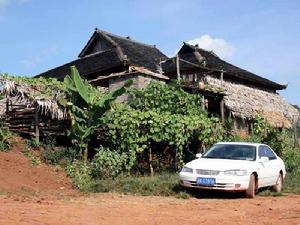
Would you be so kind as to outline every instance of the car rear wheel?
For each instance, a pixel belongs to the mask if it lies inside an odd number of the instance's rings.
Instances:
[[[283,178],[281,173],[279,173],[279,175],[277,179],[276,184],[271,187],[271,190],[274,192],[278,193],[282,191],[283,182]]]
[[[253,173],[250,177],[249,185],[246,191],[246,197],[249,198],[253,198],[255,197],[256,189],[256,181],[255,176]]]

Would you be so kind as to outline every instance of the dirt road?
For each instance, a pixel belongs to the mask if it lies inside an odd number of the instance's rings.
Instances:
[[[99,224],[103,225],[122,224],[135,225],[140,224],[144,225],[151,224],[208,224],[220,224],[224,225],[229,224],[269,224],[300,225],[300,196],[268,197],[259,197],[253,200],[243,199],[225,199],[221,200],[211,199],[190,199],[186,200],[170,198],[156,197],[146,197],[124,196],[113,194],[102,194],[85,197],[75,197],[57,200],[50,199],[42,197],[29,198],[8,197],[0,196],[0,224],[11,225],[53,225],[90,225]]]
[[[105,224],[114,225],[120,224],[136,225],[161,224],[174,225],[212,224],[233,225],[240,224],[273,225],[277,224],[290,225],[300,225],[300,195],[290,195],[278,197],[258,197],[254,199],[234,198],[221,199],[195,198],[186,200],[169,197],[154,197],[126,196],[115,194],[97,194],[86,196],[73,189],[68,179],[62,171],[58,171],[43,164],[35,166],[21,153],[22,147],[18,144],[8,153],[0,152],[0,225],[84,225]]]

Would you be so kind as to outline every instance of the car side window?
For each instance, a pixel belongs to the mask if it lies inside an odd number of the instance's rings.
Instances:
[[[270,159],[268,160],[273,160],[277,158],[273,151],[267,146],[259,146],[259,158],[263,157],[267,157]]]
[[[265,152],[266,156],[270,159],[268,160],[273,160],[277,158],[273,151],[267,146],[262,146],[265,148]]]
[[[259,153],[258,151],[259,158],[264,157],[266,157],[265,151],[263,147],[265,146],[259,146]]]

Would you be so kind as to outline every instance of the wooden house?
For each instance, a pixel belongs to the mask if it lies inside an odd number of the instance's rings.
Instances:
[[[208,111],[218,114],[222,117],[230,117],[233,119],[235,128],[242,133],[248,133],[253,119],[258,113],[262,115],[275,127],[291,127],[292,125],[299,116],[297,110],[280,96],[277,91],[285,89],[288,85],[282,85],[240,68],[229,63],[218,57],[214,52],[205,50],[185,42],[175,57],[166,60],[161,64],[165,75],[172,79],[180,79],[183,86],[188,89],[200,92],[203,94]],[[221,93],[224,97],[223,100],[220,96]]]
[[[133,79],[133,86],[140,88],[142,88],[149,84],[152,79],[159,80],[163,82],[167,81],[169,78],[163,75],[160,69],[160,62],[168,58],[161,51],[157,49],[155,45],[150,45],[138,42],[133,40],[129,37],[123,37],[100,30],[96,28],[92,36],[79,54],[79,58],[63,65],[47,71],[36,76],[53,77],[62,80],[65,75],[69,73],[69,69],[71,65],[75,65],[83,77],[87,79],[90,83],[102,89],[112,90],[120,86],[128,79]]]

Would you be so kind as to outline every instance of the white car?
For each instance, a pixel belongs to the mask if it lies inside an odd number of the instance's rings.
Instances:
[[[203,189],[211,189],[229,191],[245,191],[246,197],[250,198],[254,197],[259,188],[266,187],[272,187],[272,190],[276,192],[281,192],[282,188],[283,180],[286,174],[285,166],[283,160],[268,146],[264,144],[239,142],[220,142],[211,147],[204,155],[198,154],[195,156],[198,158],[186,164],[179,174],[181,186]]]

